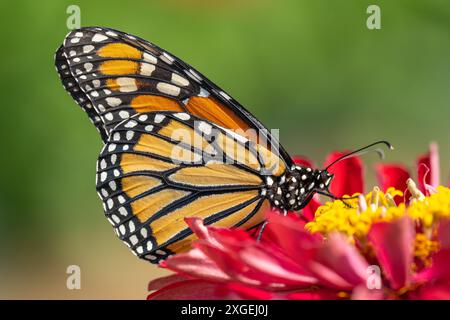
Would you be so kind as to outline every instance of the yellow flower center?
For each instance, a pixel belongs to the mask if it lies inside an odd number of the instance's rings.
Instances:
[[[411,197],[407,206],[403,202],[397,206],[394,200],[395,196],[404,196],[401,191],[391,188],[384,193],[376,187],[369,193],[364,196],[356,194],[343,201],[339,200],[328,202],[317,209],[314,220],[306,224],[305,228],[312,233],[320,233],[325,236],[331,232],[339,232],[347,235],[349,241],[353,243],[355,239],[360,239],[363,243],[373,223],[384,221],[388,222],[406,215],[410,216],[422,228],[416,235],[414,246],[415,256],[426,265],[430,263],[430,255],[438,250],[438,243],[432,239],[435,222],[450,217],[450,189],[442,186],[438,186],[435,193],[425,197],[416,186],[414,182],[410,179],[407,184]]]
[[[431,263],[431,255],[439,250],[439,243],[436,241],[428,239],[426,235],[422,233],[418,233],[415,238],[414,247],[414,256],[421,260],[424,265],[425,266],[429,266]]]
[[[365,195],[363,199],[354,198],[360,194],[355,194],[351,197],[343,196],[349,198],[344,201],[339,200],[328,202],[317,209],[314,220],[305,225],[308,230],[313,233],[319,232],[325,235],[331,232],[336,231],[346,234],[349,238],[365,236],[368,232],[372,223],[382,221],[390,221],[403,215],[405,211],[405,205],[396,206],[393,200],[395,196],[403,196],[403,193],[393,188],[388,189],[386,193],[381,192],[376,186],[373,191]]]
[[[430,227],[437,221],[446,218],[450,218],[450,189],[442,186],[438,186],[436,190],[437,192],[426,197],[421,201],[413,201],[413,203],[409,205],[408,210],[408,214],[414,219],[420,220],[425,227]]]

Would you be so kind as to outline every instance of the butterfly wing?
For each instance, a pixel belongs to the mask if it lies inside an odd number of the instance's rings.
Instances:
[[[256,142],[263,140],[266,145],[275,152],[279,152],[286,163],[292,165],[290,158],[278,142],[257,119],[233,98],[192,67],[170,53],[143,39],[113,29],[94,27],[88,27],[72,31],[67,35],[63,44],[56,52],[56,66],[64,86],[88,115],[100,132],[104,141],[117,124],[137,113],[156,111],[186,112],[195,116],[208,120],[228,129],[246,131],[253,128],[259,132],[245,132],[241,134]]]
[[[91,121],[99,132],[103,141],[106,141],[108,135],[103,126],[103,122],[99,114],[93,106],[92,102],[86,94],[81,88],[76,79],[72,74],[68,64],[67,59],[64,54],[63,46],[60,46],[55,54],[55,66],[58,73],[63,86],[66,90],[79,105],[86,113]]]
[[[269,150],[249,140],[211,122],[185,113],[161,112],[154,112],[135,115],[119,124],[111,132],[97,163],[97,190],[104,204],[105,214],[115,229],[117,234],[132,250],[138,256],[155,263],[173,253],[183,252],[189,248],[194,236],[183,219],[192,216],[203,218],[205,223],[214,225],[250,229],[260,224],[264,220],[263,211],[269,204],[265,196],[266,182],[263,173],[269,172],[274,176],[283,175],[286,169],[283,161]]]

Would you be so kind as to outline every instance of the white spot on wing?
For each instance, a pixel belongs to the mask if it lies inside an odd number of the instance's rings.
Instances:
[[[199,94],[197,95],[200,97],[206,97],[210,96],[210,93],[205,89],[201,87],[200,90]]]
[[[119,113],[119,117],[123,119],[125,119],[129,118],[129,113],[127,111],[121,110]]]
[[[115,32],[109,31],[107,31],[106,34],[110,36],[117,37],[118,36]]]
[[[209,124],[203,121],[201,121],[198,126],[198,129],[203,133],[207,135],[210,135],[212,132],[212,126]]]
[[[87,45],[83,46],[83,51],[84,53],[88,53],[95,49],[96,48],[92,45]]]
[[[155,115],[154,122],[156,123],[160,123],[165,119],[165,115],[160,114],[156,114],[158,115]]]
[[[117,186],[115,181],[110,181],[109,183],[109,187],[110,187],[112,191],[115,191]]]
[[[93,86],[96,88],[100,87],[101,83],[100,80],[96,79],[92,81]]]
[[[231,100],[231,97],[223,91],[220,91],[219,94],[225,98],[225,99],[230,100]]]
[[[165,52],[163,52],[161,56],[160,54],[160,59],[166,63],[169,64],[173,64],[173,63],[175,59],[167,53]]]
[[[111,121],[113,120],[113,116],[111,112],[110,112],[106,114],[105,117],[106,120]]]
[[[186,113],[178,113],[174,114],[175,117],[181,120],[188,120],[190,119],[190,115]]]
[[[143,57],[144,60],[149,62],[153,64],[156,64],[157,62],[157,58],[150,54],[146,52],[144,52]]]
[[[151,76],[155,69],[156,69],[155,65],[147,63],[141,63],[140,74],[146,76]]]
[[[116,79],[116,82],[119,87],[119,91],[122,92],[132,92],[137,90],[136,80],[133,78],[123,77],[121,77]]]
[[[132,245],[134,245],[138,243],[138,240],[136,236],[134,235],[129,238],[129,239]]]
[[[85,62],[84,67],[86,71],[86,72],[90,72],[92,70],[93,66],[93,64],[91,63],[86,63]]]
[[[178,96],[180,93],[181,89],[178,87],[174,85],[163,82],[159,82],[156,86],[157,90],[163,93],[173,96]]]
[[[125,125],[126,128],[131,128],[135,127],[138,123],[136,121],[132,120],[130,121],[128,121]]]
[[[182,86],[187,86],[189,85],[189,81],[185,78],[175,73],[172,73],[171,82],[177,85]]]
[[[124,207],[120,207],[118,210],[118,211],[121,215],[126,216],[128,215],[128,212]]]
[[[97,33],[97,34],[94,35],[92,39],[93,42],[101,42],[107,39],[108,39],[108,37],[102,34]]]
[[[201,76],[193,70],[191,69],[190,69],[186,71],[186,74],[193,79],[198,82],[201,82],[202,80]]]
[[[134,134],[134,132],[132,131],[127,131],[126,134],[126,138],[127,140],[131,140],[133,138]]]
[[[114,107],[118,106],[122,103],[121,99],[114,97],[108,97],[107,99],[106,97],[106,101],[109,106]]]
[[[129,230],[130,232],[134,232],[135,230],[135,226],[132,220],[131,222],[130,220],[129,225]]]
[[[118,217],[115,215],[111,215],[112,221],[113,219],[115,223],[119,223],[120,221],[119,217]]]

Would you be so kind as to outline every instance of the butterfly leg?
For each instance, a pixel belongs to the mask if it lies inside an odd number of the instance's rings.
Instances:
[[[262,224],[258,232],[258,234],[257,238],[256,238],[258,242],[261,240],[262,235],[265,228],[268,223],[268,222],[266,219]]]

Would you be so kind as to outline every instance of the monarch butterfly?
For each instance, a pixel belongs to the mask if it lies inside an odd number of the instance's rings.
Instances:
[[[295,165],[289,155],[279,144],[276,138],[249,112],[235,100],[195,69],[175,56],[151,43],[132,35],[108,28],[87,27],[71,31],[55,54],[56,69],[65,88],[83,109],[99,132],[105,144],[98,159],[96,186],[104,207],[105,214],[120,239],[140,258],[156,263],[170,255],[188,250],[195,237],[184,222],[184,218],[190,216],[202,217],[206,224],[251,229],[261,225],[265,208],[271,206],[284,210],[301,210],[316,193],[332,196],[328,189],[333,176],[326,170],[319,170]],[[362,148],[342,158],[348,157],[366,148]]]

